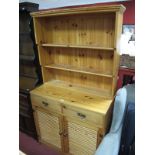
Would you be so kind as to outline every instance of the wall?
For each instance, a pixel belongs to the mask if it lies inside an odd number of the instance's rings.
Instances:
[[[126,7],[126,11],[125,11],[123,20],[123,24],[135,24],[135,0],[129,0],[131,1],[124,2],[110,3],[113,4],[122,4]]]
[[[118,2],[106,3],[105,2],[104,5],[115,4],[122,4],[126,7],[126,11],[124,13],[123,24],[133,24],[134,26],[135,22],[135,0],[129,0],[125,2],[121,1],[123,2]],[[99,3],[102,4],[103,4],[103,3]]]
[[[127,9],[125,13],[124,12],[124,17],[123,24],[135,24],[135,0],[130,1],[132,2],[126,2],[122,3],[126,6]]]

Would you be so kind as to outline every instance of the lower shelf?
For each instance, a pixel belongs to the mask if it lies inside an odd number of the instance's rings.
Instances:
[[[47,84],[52,85],[59,88],[65,88],[66,90],[75,91],[86,93],[89,93],[90,95],[94,95],[106,98],[107,96],[107,98],[111,98],[110,96],[110,92],[105,90],[98,89],[85,87],[81,87],[81,85],[75,84],[71,84],[71,83],[59,80],[52,80],[48,82],[47,83]]]
[[[83,69],[75,67],[67,65],[53,64],[49,65],[47,65],[43,67],[48,68],[55,69],[68,71],[80,73],[89,74],[93,75],[106,77],[111,78],[113,77],[113,75],[109,73],[102,73],[101,71],[97,71],[93,69],[87,68],[81,68]]]

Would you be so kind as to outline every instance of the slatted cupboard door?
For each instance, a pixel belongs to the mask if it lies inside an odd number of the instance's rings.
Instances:
[[[62,129],[61,124],[61,119],[57,116],[51,113],[49,113],[40,109],[36,109],[35,112],[35,120],[38,127],[39,136],[40,140],[41,141],[50,145],[53,145],[61,149],[62,149],[61,140],[61,138],[60,133]]]
[[[92,129],[88,127],[86,127],[76,122],[70,121],[69,119],[68,124],[68,132],[69,148],[69,152],[74,155],[93,155],[95,153],[97,141],[97,129]]]

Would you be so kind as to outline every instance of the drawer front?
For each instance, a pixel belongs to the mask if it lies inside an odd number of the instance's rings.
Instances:
[[[77,120],[88,123],[95,124],[98,126],[103,126],[104,120],[103,122],[104,118],[103,115],[98,114],[90,111],[88,111],[74,107],[64,105],[63,108],[63,114],[66,116],[77,119]]]
[[[49,111],[61,113],[61,107],[59,102],[49,99],[48,99],[44,97],[33,95],[31,95],[31,98],[32,106],[35,106],[43,108]]]

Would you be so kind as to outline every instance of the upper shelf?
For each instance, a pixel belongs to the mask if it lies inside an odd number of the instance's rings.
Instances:
[[[52,65],[47,65],[43,67],[49,68],[61,70],[75,72],[80,73],[93,75],[106,77],[111,78],[114,76],[109,74],[103,73],[100,71],[100,72],[93,69],[87,69],[89,68],[85,69],[87,68],[82,69],[75,67],[67,65],[62,65],[54,64],[50,64]]]
[[[72,48],[76,48],[89,49],[93,49],[104,50],[111,51],[115,50],[115,48],[103,47],[99,46],[85,45],[74,45],[60,44],[41,44],[41,46],[46,47],[62,47],[69,48],[67,47]]]

